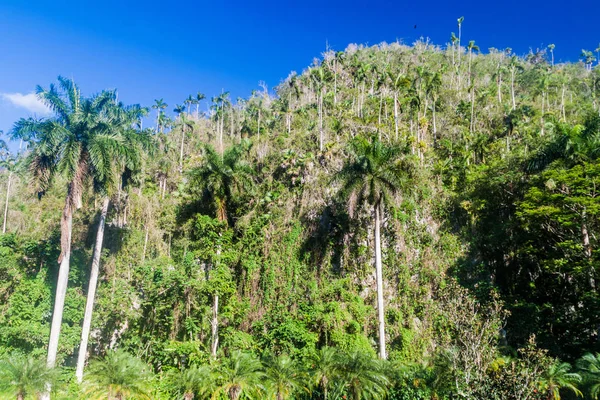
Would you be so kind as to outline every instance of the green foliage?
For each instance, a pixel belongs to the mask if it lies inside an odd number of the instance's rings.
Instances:
[[[24,356],[14,352],[12,355],[0,361],[0,393],[17,399],[36,398],[45,391],[46,384],[56,381],[57,376],[55,371],[47,368],[44,360],[36,358]]]
[[[6,234],[0,237],[0,357],[18,351],[36,356],[45,354],[58,269],[55,260],[64,247],[64,211],[82,205],[73,222],[71,266],[59,347],[64,381],[69,382],[79,339],[99,202],[107,195],[111,198],[89,349],[93,357],[117,347],[137,352],[143,362],[118,351],[90,364],[87,384],[104,394],[128,391],[155,398],[268,398],[344,398],[436,399],[453,398],[517,399],[598,394],[594,354],[598,352],[599,299],[599,195],[600,72],[578,64],[548,62],[542,50],[522,58],[505,49],[476,54],[474,40],[464,49],[454,37],[446,49],[419,40],[413,45],[350,46],[343,52],[328,51],[307,70],[289,77],[271,93],[265,87],[236,102],[226,92],[214,97],[210,116],[198,111],[204,95],[188,96],[170,119],[165,102],[157,99],[155,136],[138,128],[146,109],[119,105],[114,90],[84,99],[72,81],[60,77],[58,86],[37,90],[41,99],[51,105],[55,115],[45,120],[19,120],[10,135],[29,144],[29,156],[1,151],[0,194],[12,178]],[[377,286],[373,272],[373,207],[379,206],[386,330],[390,364],[377,361]],[[145,362],[158,374],[150,383]],[[574,371],[568,365],[587,353]],[[210,354],[214,341],[219,342],[216,358]],[[65,396],[76,397],[74,385]],[[21,169],[28,160],[33,170]]]
[[[103,359],[92,360],[84,377],[84,389],[86,398],[94,398],[101,399],[105,397],[120,399],[128,398],[137,399],[145,399],[150,398],[150,391],[151,373],[148,367],[142,361],[123,350],[117,350],[113,351],[109,351]]]

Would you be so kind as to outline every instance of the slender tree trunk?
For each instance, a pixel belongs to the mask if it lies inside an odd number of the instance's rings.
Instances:
[[[334,107],[337,103],[337,60],[334,60]]]
[[[437,138],[437,134],[436,117],[436,99],[434,98],[432,102],[432,109],[433,129],[433,136],[434,146],[435,146]]]
[[[566,122],[565,101],[564,103],[565,90],[565,86],[563,83],[562,87],[561,102],[561,107],[563,122]]]
[[[324,88],[323,87],[320,91],[319,103],[318,107],[319,113],[319,134],[320,132],[319,148],[322,153],[323,149],[324,142],[323,121],[323,92]]]
[[[591,260],[592,254],[592,250],[589,235],[587,223],[587,214],[584,208],[582,215],[582,222],[581,227],[582,241],[584,253],[585,257],[589,260]],[[595,291],[596,286],[595,277],[595,268],[592,266],[589,273],[589,283],[591,288]]]
[[[394,93],[394,115],[395,129],[395,133],[396,141],[398,140],[399,132],[398,110],[398,107],[397,102],[398,104],[397,98],[398,96],[396,90]]]
[[[498,101],[501,106],[502,104],[502,77],[500,72],[499,71],[498,80]]]
[[[260,109],[259,107],[258,114],[258,125],[257,130],[258,140],[260,140],[260,130],[261,114]]]
[[[381,251],[380,234],[380,214],[381,204],[377,203],[375,206],[375,256],[376,271],[377,289],[378,316],[379,330],[379,350],[380,358],[385,360],[387,358],[385,334],[385,317],[384,308],[383,285]]]
[[[60,264],[56,290],[55,301],[48,348],[47,365],[50,368],[54,368],[56,364],[56,358],[57,354],[65,300],[68,283],[68,279],[70,263],[71,242],[72,232],[72,221],[73,217],[72,212],[72,201],[67,197],[64,211],[62,224],[66,224],[66,238],[61,238],[61,251],[62,257]],[[46,392],[41,395],[41,400],[50,400],[51,383],[46,383]]]
[[[468,86],[472,85],[471,84],[471,74],[472,56],[472,50],[473,49],[469,48],[469,56],[468,73]]]
[[[7,184],[7,189],[5,203],[3,220],[3,224],[2,233],[6,233],[7,220],[8,212],[9,198],[10,194],[11,184],[12,172],[9,172]]]
[[[512,110],[516,110],[515,89],[514,83],[515,79],[515,71],[513,67],[511,70],[511,87],[512,105]]]
[[[145,225],[145,236],[143,249],[142,260],[142,264],[145,260],[145,259],[147,248],[148,241],[149,237],[149,225],[148,220]]]
[[[545,92],[542,92],[542,99],[541,114],[540,118],[541,128],[541,136],[544,136],[544,106],[545,96]]]
[[[475,99],[474,86],[472,87],[471,100],[471,114],[470,129],[470,133],[472,133],[474,129],[474,109]]]
[[[183,170],[183,163],[184,146],[185,134],[185,128],[186,127],[182,126],[181,144],[180,148],[179,167],[180,172],[184,171]]]
[[[211,323],[211,355],[214,359],[217,355],[218,343],[218,315],[219,299],[219,295],[215,294],[213,297],[213,317]]]
[[[76,376],[78,384],[82,382],[84,366],[86,359],[89,338],[96,290],[97,287],[101,255],[103,243],[105,223],[110,200],[107,196],[103,201],[102,209],[98,226],[97,234],[92,263],[88,290],[80,345],[76,370]]]

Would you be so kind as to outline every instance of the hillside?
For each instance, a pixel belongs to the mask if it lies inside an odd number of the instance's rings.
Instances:
[[[600,70],[590,56],[581,63],[554,64],[551,48],[519,57],[507,49],[481,53],[473,41],[440,47],[421,41],[411,46],[395,43],[369,47],[352,45],[342,52],[327,51],[300,74],[293,73],[271,92],[264,85],[247,98],[232,100],[227,92],[207,100],[200,92],[175,106],[159,101],[148,109],[117,103],[115,92],[106,91],[86,102],[69,79],[37,92],[42,100],[55,105],[56,119],[16,121],[12,137],[25,145],[18,155],[4,152],[0,186],[7,201],[6,230],[0,239],[0,356],[18,353],[46,358],[59,277],[59,258],[71,212],[70,267],[57,353],[66,399],[76,392],[74,371],[77,361],[95,244],[103,204],[108,204],[88,350],[90,357],[102,357],[118,347],[138,356],[155,373],[152,398],[174,398],[168,371],[206,365],[221,367],[241,350],[259,357],[287,355],[295,362],[308,365],[321,348],[387,358],[388,399],[455,398],[548,398],[561,365],[563,375],[585,354],[600,352],[600,297],[598,293],[600,214]],[[294,390],[291,398],[322,398],[322,385],[311,391]],[[332,385],[330,394],[356,396],[352,385]],[[382,321],[379,317],[378,288],[385,306]],[[354,398],[384,398],[377,390]],[[589,397],[587,381],[572,380]],[[379,261],[383,270],[380,285],[375,269]],[[562,397],[574,394],[563,381]],[[209,114],[199,111],[207,101],[212,106]]]

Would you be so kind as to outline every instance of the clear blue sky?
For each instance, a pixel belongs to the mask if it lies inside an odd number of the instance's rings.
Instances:
[[[594,50],[600,41],[600,1],[592,0],[559,1],[555,0],[453,1],[320,1],[306,0],[294,2],[278,1],[147,1],[136,3],[127,0],[71,1],[1,0],[0,5],[0,130],[8,131],[16,118],[32,114],[25,108],[16,106],[5,95],[19,93],[25,95],[32,92],[37,84],[46,86],[60,74],[76,79],[85,95],[107,88],[118,88],[122,101],[150,106],[155,98],[163,97],[171,108],[190,94],[202,91],[209,98],[224,89],[232,92],[233,97],[246,96],[263,81],[273,88],[293,70],[299,72],[324,51],[327,42],[334,50],[342,50],[350,43],[374,44],[399,40],[410,44],[420,37],[430,37],[435,44],[446,44],[452,31],[457,32],[456,19],[464,15],[463,41],[475,40],[481,49],[510,47],[519,54],[552,43],[556,44],[555,55],[557,60],[576,60],[582,48]]]

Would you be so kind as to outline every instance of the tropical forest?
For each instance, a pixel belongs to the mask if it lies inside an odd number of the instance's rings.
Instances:
[[[153,104],[124,104],[115,88],[91,87],[65,75],[31,89],[51,114],[16,119],[0,144],[0,398],[5,399],[376,400],[513,399],[518,400],[599,399],[600,384],[600,48],[584,50],[565,62],[555,60],[553,44],[519,55],[511,49],[483,49],[471,38],[461,17],[445,45],[427,40],[347,46],[343,51],[329,48],[272,88],[261,82],[247,97],[234,98],[227,90],[205,94],[202,87],[189,87],[189,96],[169,105],[157,92]]]

